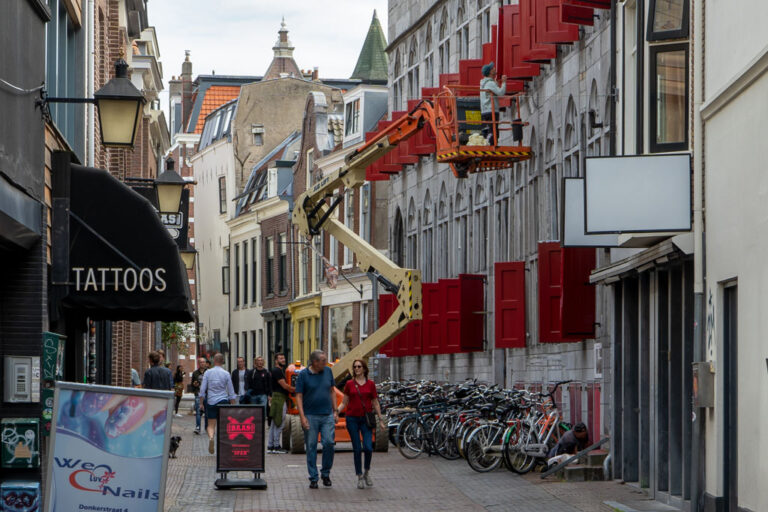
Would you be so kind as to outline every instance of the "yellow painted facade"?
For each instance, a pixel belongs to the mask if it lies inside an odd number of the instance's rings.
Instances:
[[[321,296],[318,294],[305,298],[296,300],[288,305],[289,311],[291,316],[293,337],[292,342],[292,351],[294,360],[299,359],[304,366],[308,363],[310,351],[320,348],[319,335],[319,326],[322,308],[321,307]]]

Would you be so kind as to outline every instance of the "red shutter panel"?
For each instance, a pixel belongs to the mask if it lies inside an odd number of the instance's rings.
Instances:
[[[422,91],[422,98],[430,100],[439,93],[440,89],[439,87],[437,88],[434,87],[430,88],[422,88],[421,93]]]
[[[422,353],[427,354],[438,354],[441,350],[441,339],[443,339],[441,313],[443,310],[442,302],[443,297],[440,293],[439,287],[437,283],[422,283],[422,306],[423,310],[422,331]]]
[[[431,126],[427,123],[425,123],[424,127],[409,139],[410,146],[410,150],[413,155],[429,155],[436,152],[436,141]],[[420,102],[422,100],[408,100],[408,108],[409,112],[413,111]]]
[[[561,11],[563,0],[538,0],[536,7],[536,38],[539,43],[564,44],[569,44],[579,39],[579,28],[577,25],[562,23]]]
[[[414,320],[409,323],[405,331],[405,339],[403,355],[422,355],[422,340],[423,320]]]
[[[492,62],[496,59],[497,52],[498,36],[497,25],[491,25],[491,42],[482,44],[482,59],[484,64]]]
[[[561,268],[562,254],[559,242],[540,242],[538,246],[539,326],[539,342],[555,342],[562,341],[561,324],[561,283],[562,273]]]
[[[418,163],[419,159],[415,154],[412,154],[411,145],[412,138],[399,143],[396,149],[393,150],[395,162],[402,165],[413,164]],[[405,111],[397,111],[392,113],[392,121],[395,121],[407,114]]]
[[[563,4],[561,8],[561,20],[563,23],[576,24],[588,26],[594,26],[594,12],[592,8],[583,6],[574,0],[563,0]]]
[[[379,327],[385,325],[396,308],[396,297],[392,294],[383,294],[379,296]],[[393,356],[396,342],[396,338],[391,340],[380,349],[379,348],[379,353],[392,357]]]
[[[459,68],[460,84],[464,86],[471,86],[478,87],[482,78],[482,71],[483,63],[482,59],[463,59],[459,61]],[[457,96],[475,96],[478,94],[470,90],[457,91]]]
[[[536,31],[537,19],[535,5],[537,0],[520,0],[521,28],[521,57],[524,62],[528,62],[548,64],[552,59],[556,58],[557,52],[557,47],[553,45],[541,43],[536,40]]]
[[[381,172],[381,168],[382,160],[380,159],[370,164],[366,169],[366,180],[371,181],[383,181],[389,179],[389,175],[385,174]],[[370,141],[376,136],[377,132],[366,132],[365,137],[366,142]]]
[[[499,262],[494,265],[495,280],[495,348],[524,348],[526,344],[525,311],[525,262]]]
[[[439,88],[441,89],[448,85],[460,85],[460,77],[459,73],[444,73],[439,75]]]
[[[610,9],[612,0],[563,0],[568,4],[576,6],[581,6],[590,8],[601,9]]]
[[[443,323],[444,343],[442,347],[442,353],[456,353],[460,351],[460,331],[461,309],[461,300],[458,279],[440,279],[438,282],[441,294],[445,297],[444,309],[442,315],[444,319]]]
[[[579,340],[594,337],[595,309],[595,303],[596,297],[595,286],[589,283],[589,275],[596,265],[596,250],[591,248],[563,248],[562,268],[561,331],[564,338],[571,339],[575,338]]]
[[[508,5],[500,8],[499,15],[497,55],[496,63],[499,75],[505,75],[510,78],[529,79],[540,74],[540,65],[523,62],[522,55],[522,23],[519,5]],[[508,90],[510,85],[508,80]]]
[[[485,304],[484,297],[485,275],[459,274],[459,283],[458,294],[461,302],[460,307],[460,352],[483,351],[485,329],[484,324],[485,317],[483,313]]]
[[[402,165],[397,163],[395,157],[397,150],[392,150],[383,156],[380,160],[382,162],[381,167],[381,172],[387,174],[394,174],[402,171]],[[392,123],[392,121],[378,121],[377,130],[380,133],[389,127]]]

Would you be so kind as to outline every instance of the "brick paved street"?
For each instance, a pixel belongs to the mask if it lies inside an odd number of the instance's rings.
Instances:
[[[612,482],[568,483],[541,480],[537,475],[517,476],[503,469],[489,474],[480,474],[472,471],[464,461],[447,461],[437,457],[406,460],[395,450],[374,454],[373,473],[375,487],[363,490],[356,490],[351,451],[337,452],[332,475],[333,489],[308,490],[304,455],[267,455],[267,471],[263,476],[269,485],[266,491],[239,490],[235,491],[219,491],[214,488],[215,458],[207,453],[207,436],[193,434],[194,417],[186,416],[174,419],[174,433],[183,437],[177,458],[170,461],[167,484],[165,510],[175,512],[312,510],[317,511],[408,511],[412,510],[558,512],[614,511],[604,501],[632,502],[645,501],[644,494],[636,489]],[[641,510],[664,510],[664,508],[645,508]]]

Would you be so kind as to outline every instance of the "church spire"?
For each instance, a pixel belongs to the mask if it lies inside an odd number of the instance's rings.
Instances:
[[[289,77],[302,78],[302,74],[293,57],[294,48],[288,36],[288,30],[283,16],[281,23],[277,41],[273,47],[274,57],[264,77],[265,80],[270,79]]]
[[[382,81],[386,82],[388,77],[388,58],[385,50],[387,43],[384,33],[375,10],[374,9],[372,20],[365,40],[356,65],[351,78],[367,81]]]

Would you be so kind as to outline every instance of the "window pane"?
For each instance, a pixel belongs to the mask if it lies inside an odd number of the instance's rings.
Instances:
[[[352,305],[343,306],[330,308],[330,324],[329,328],[331,360],[335,360],[344,356],[352,349],[354,341],[353,334]]]
[[[681,30],[683,21],[683,9],[685,0],[656,0],[655,5],[653,28],[654,32]]]
[[[686,52],[681,50],[659,53],[656,57],[656,76],[655,76],[657,92],[656,104],[657,114],[656,143],[674,143],[685,142],[686,92],[685,88],[686,76]]]

